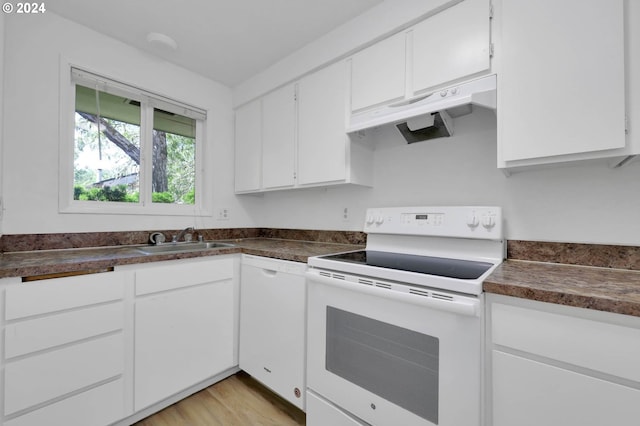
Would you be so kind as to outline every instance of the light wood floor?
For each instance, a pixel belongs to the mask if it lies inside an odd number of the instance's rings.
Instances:
[[[305,413],[273,393],[242,371],[234,375],[199,392],[135,424],[134,426],[250,426],[254,425],[265,426],[294,426],[305,425]]]

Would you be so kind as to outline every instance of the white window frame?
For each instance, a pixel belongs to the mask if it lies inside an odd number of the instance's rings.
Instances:
[[[206,151],[205,134],[207,116],[206,110],[124,83],[61,60],[60,80],[59,173],[59,213],[111,214],[127,214],[178,216],[211,216],[209,201],[211,197],[211,185],[207,183],[205,165]],[[90,201],[74,200],[74,190],[75,110],[75,91],[76,83],[106,92],[138,100],[143,104],[196,118],[195,181],[196,204],[183,204],[153,203],[151,187],[152,175],[152,136],[150,131],[153,121],[153,108],[141,108],[140,142],[141,141],[139,186],[140,190],[139,203],[104,201]]]

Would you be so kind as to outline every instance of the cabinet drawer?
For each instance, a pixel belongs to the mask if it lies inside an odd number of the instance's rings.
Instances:
[[[640,382],[640,329],[545,311],[494,303],[491,310],[492,320],[492,337],[493,343],[545,357]]]
[[[125,412],[123,379],[119,379],[39,409],[5,422],[5,426],[61,425],[68,426],[105,426],[125,417],[129,413]]]
[[[166,264],[161,266],[154,265],[146,269],[142,269],[136,272],[136,278],[135,295],[141,295],[148,294],[224,280],[233,278],[234,266],[234,261],[230,258],[221,259],[187,262],[181,261],[177,263]]]
[[[513,355],[493,350],[493,426],[560,426],[569,425],[592,426],[610,425],[623,426],[637,425],[640,417],[640,390],[628,387]]]
[[[364,423],[357,420],[314,394],[310,392],[307,392],[307,423],[306,421],[307,426],[323,426],[327,425],[338,426],[364,426]]]
[[[124,341],[122,333],[68,347],[7,363],[5,370],[5,398],[4,413],[8,415],[66,394],[117,376],[123,373],[124,353]]]
[[[10,324],[5,327],[5,355],[7,359],[37,351],[46,349],[106,333],[122,329],[124,325],[124,305],[120,302],[116,302],[107,305],[82,309],[34,319],[22,321],[18,323]]]
[[[6,302],[5,319],[10,320],[95,304],[122,299],[124,291],[124,283],[122,273],[114,272],[94,274],[46,280],[9,287],[6,291]]]

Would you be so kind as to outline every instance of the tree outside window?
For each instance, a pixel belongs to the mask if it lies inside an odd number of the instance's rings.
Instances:
[[[149,103],[76,84],[75,114],[74,173],[74,199],[84,201],[140,203],[141,179],[146,167],[151,167],[151,180],[147,185],[152,195],[150,200],[154,203],[195,204],[196,160],[196,119],[153,106]],[[143,154],[152,143],[150,165],[145,164]],[[142,120],[146,116],[152,116],[152,120]],[[148,131],[143,128],[148,123]]]

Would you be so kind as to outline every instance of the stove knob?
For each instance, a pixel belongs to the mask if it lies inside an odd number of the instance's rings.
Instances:
[[[367,215],[366,219],[366,223],[367,225],[371,225],[373,224],[375,220],[373,215]]]
[[[484,215],[483,218],[482,225],[487,229],[489,229],[495,226],[495,217],[490,215]]]
[[[479,221],[477,215],[474,213],[472,213],[468,215],[467,220],[467,224],[470,228],[474,228],[478,226],[479,225]]]
[[[378,215],[375,220],[375,222],[377,225],[381,225],[384,221],[384,217],[382,215]]]

